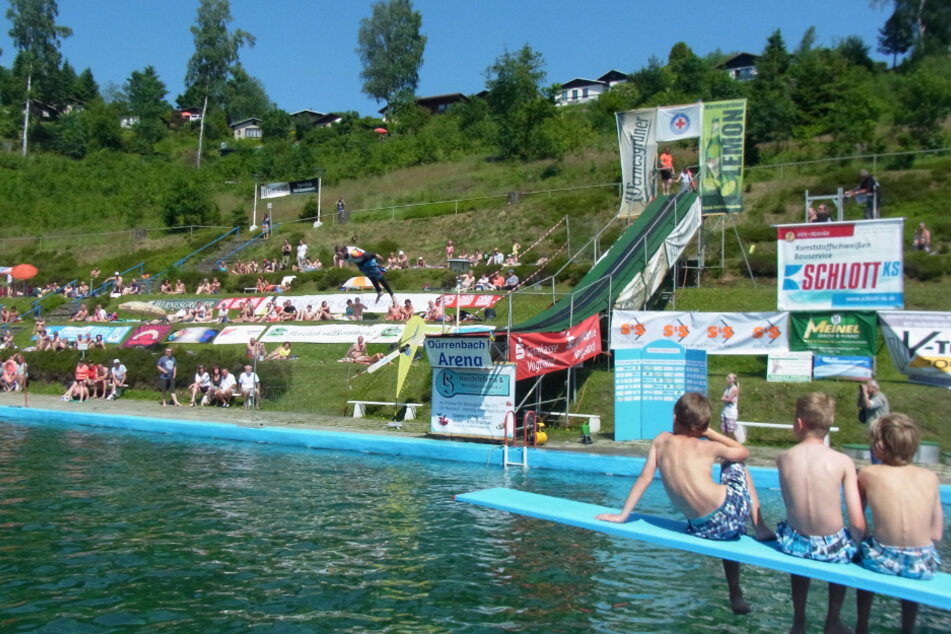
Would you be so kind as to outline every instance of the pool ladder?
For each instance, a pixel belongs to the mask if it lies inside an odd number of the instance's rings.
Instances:
[[[514,466],[520,466],[528,469],[528,446],[535,447],[536,443],[538,422],[536,412],[532,410],[526,411],[520,429],[517,425],[517,417],[514,411],[510,410],[505,414],[503,448],[503,467]],[[518,433],[521,429],[522,433],[521,461],[513,461],[509,459],[510,442],[513,449],[517,449]]]

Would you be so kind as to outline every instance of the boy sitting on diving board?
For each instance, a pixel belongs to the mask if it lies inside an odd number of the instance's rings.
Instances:
[[[941,563],[933,542],[941,541],[943,529],[943,513],[940,499],[938,478],[934,472],[911,464],[919,445],[920,433],[916,423],[905,414],[891,413],[877,420],[870,431],[871,450],[882,463],[863,467],[858,475],[858,486],[863,506],[867,503],[871,508],[876,535],[866,537],[861,544],[861,565],[871,571],[914,579],[931,579]],[[860,589],[857,593],[858,612],[856,634],[868,633],[868,622],[874,593]],[[902,632],[913,632],[919,604],[908,600],[901,600]]]
[[[688,519],[687,533],[713,540],[733,540],[746,533],[746,521],[752,518],[757,540],[769,541],[775,536],[763,521],[755,488],[742,463],[749,455],[749,450],[737,441],[709,428],[711,409],[708,400],[699,393],[685,393],[674,405],[673,433],[663,431],[652,443],[643,470],[632,487],[622,511],[618,514],[599,514],[596,519],[621,523],[626,522],[659,468],[664,487],[671,501]],[[747,614],[751,610],[744,600],[740,584],[740,563],[723,559],[723,565],[729,588],[731,609],[736,614]],[[712,480],[712,468],[715,461],[722,461],[720,484]]]
[[[858,550],[856,543],[861,539],[867,527],[859,495],[855,465],[851,458],[824,445],[824,440],[834,422],[835,400],[822,393],[811,393],[797,399],[793,429],[799,444],[777,455],[777,464],[782,495],[787,509],[787,519],[778,524],[776,532],[780,551],[793,556],[825,562],[848,564]],[[806,629],[806,606],[811,578],[791,574],[792,597],[794,612],[791,633],[804,633]],[[840,611],[847,591],[844,585],[829,583],[828,607],[824,632],[848,632],[848,628],[840,621]],[[849,532],[845,529],[841,510],[843,498],[849,521]]]

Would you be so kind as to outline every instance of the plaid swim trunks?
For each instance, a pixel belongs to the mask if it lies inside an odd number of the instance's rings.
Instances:
[[[826,536],[811,536],[800,533],[789,526],[784,520],[777,524],[776,534],[780,550],[786,554],[806,559],[835,563],[849,563],[858,550],[857,546],[844,528],[833,534]]]
[[[933,544],[928,546],[920,547],[899,547],[883,545],[872,535],[861,542],[861,558],[859,563],[865,568],[876,572],[914,579],[930,579],[940,566],[940,558]]]
[[[751,508],[751,501],[743,465],[738,463],[723,464],[721,471],[720,483],[728,487],[724,503],[715,511],[705,516],[696,519],[688,520],[687,533],[706,539],[723,541],[735,539],[746,533],[746,523],[750,516]]]

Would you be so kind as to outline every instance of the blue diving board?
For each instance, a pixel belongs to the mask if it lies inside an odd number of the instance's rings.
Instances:
[[[634,513],[624,524],[595,520],[596,514],[618,510],[597,505],[501,487],[457,495],[455,500],[493,509],[509,512],[626,538],[640,540],[656,545],[734,561],[839,584],[929,605],[946,610],[951,609],[951,575],[939,572],[931,580],[914,580],[872,572],[856,564],[833,564],[803,559],[787,555],[778,550],[777,542],[758,542],[747,535],[736,541],[717,542],[696,537],[685,533],[686,522]]]

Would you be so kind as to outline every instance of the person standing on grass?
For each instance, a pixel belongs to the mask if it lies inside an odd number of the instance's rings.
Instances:
[[[721,417],[721,431],[726,434],[734,438],[741,443],[745,442],[746,437],[745,428],[737,424],[738,416],[738,409],[739,387],[737,376],[733,373],[729,373],[726,378],[726,386],[721,399],[722,404]]]
[[[166,348],[165,353],[159,360],[156,367],[159,373],[159,379],[160,389],[162,393],[162,406],[167,406],[168,396],[170,392],[172,403],[176,406],[181,406],[177,399],[175,391],[175,381],[177,374],[177,362],[174,356],[171,348]]]
[[[249,402],[253,397],[254,409],[260,409],[260,396],[261,392],[259,376],[253,371],[251,364],[246,364],[243,371],[238,378],[238,383],[242,393],[244,404],[244,409],[249,409]]]

